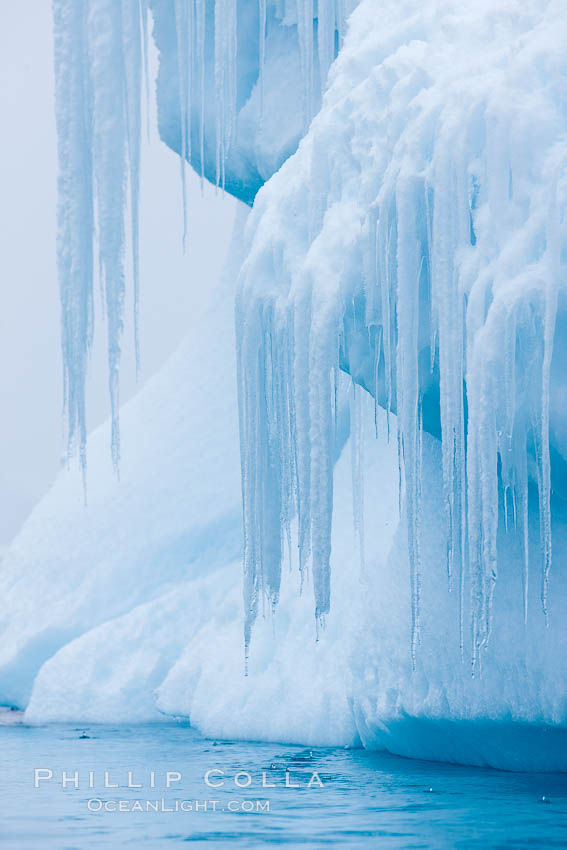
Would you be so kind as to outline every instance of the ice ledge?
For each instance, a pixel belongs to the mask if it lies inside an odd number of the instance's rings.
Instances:
[[[567,772],[567,729],[564,727],[510,720],[453,720],[441,718],[413,717],[407,715],[385,720],[374,726],[367,725],[362,715],[357,715],[357,723],[363,744],[366,749],[385,750],[395,755],[426,760],[500,769],[521,772]]]

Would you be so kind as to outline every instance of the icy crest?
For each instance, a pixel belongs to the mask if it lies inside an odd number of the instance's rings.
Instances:
[[[561,306],[565,291],[567,183],[566,20],[562,4],[501,0],[471,8],[448,0],[433,4],[385,0],[378,16],[374,0],[364,0],[354,12],[321,109],[297,152],[259,194],[249,225],[250,250],[242,270],[237,319],[245,517],[247,640],[262,596],[274,603],[278,598],[282,535],[298,513],[300,569],[312,568],[317,622],[330,610],[330,531],[333,501],[334,393],[337,370],[344,369],[396,418],[411,581],[411,644],[414,666],[420,640],[420,588],[427,579],[421,562],[422,480],[422,430],[441,438],[449,588],[461,598],[461,648],[477,671],[491,632],[493,595],[498,573],[497,536],[504,527],[523,541],[525,617],[527,606],[529,515],[539,523],[541,602],[546,613],[552,555],[553,492],[565,494],[567,443],[552,389],[555,374],[559,399],[566,360],[555,339],[567,328]]]

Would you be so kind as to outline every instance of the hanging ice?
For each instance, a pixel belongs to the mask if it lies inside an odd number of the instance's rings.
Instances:
[[[565,493],[567,443],[551,385],[565,364],[561,349],[554,355],[557,314],[565,287],[565,246],[567,138],[565,104],[546,81],[567,78],[563,46],[567,24],[558,2],[524,4],[513,19],[507,1],[467,11],[446,0],[433,16],[444,28],[431,31],[429,7],[411,2],[376,4],[366,0],[355,11],[322,108],[300,148],[258,197],[250,225],[250,252],[242,271],[238,312],[240,393],[243,415],[243,471],[247,537],[248,633],[261,594],[273,598],[273,588],[264,575],[266,538],[276,539],[264,518],[298,514],[301,563],[312,562],[316,617],[329,608],[329,547],[332,504],[332,377],[338,364],[396,415],[411,578],[411,644],[414,663],[419,650],[420,622],[422,487],[422,429],[441,439],[446,524],[448,589],[461,597],[461,647],[478,670],[491,633],[493,597],[498,573],[498,536],[507,522],[509,535],[522,541],[524,594],[527,601],[529,516],[538,516],[542,607],[546,613],[552,557],[553,493]],[[282,508],[271,458],[277,458],[290,498]],[[270,575],[277,575],[279,552],[270,553]],[[259,445],[267,446],[267,462],[259,464]],[[273,405],[273,386],[286,405]],[[537,486],[537,505],[528,492]]]
[[[537,485],[542,607],[546,612],[551,566],[552,489],[562,486],[564,449],[553,407],[554,336],[562,273],[564,114],[551,89],[538,88],[540,54],[564,75],[558,46],[563,22],[555,0],[542,9],[534,1],[512,22],[505,2],[466,16],[446,0],[430,19],[451,21],[437,38],[431,37],[429,10],[412,2],[376,4],[365,0],[352,16],[351,35],[336,64],[322,108],[299,150],[272,181],[256,204],[250,253],[241,276],[241,300],[238,308],[247,616],[246,641],[261,601],[275,606],[279,593],[282,545],[297,514],[300,570],[312,570],[318,623],[330,609],[330,541],[336,372],[346,370],[396,416],[412,589],[411,655],[416,658],[420,636],[422,481],[422,430],[441,439],[447,545],[447,586],[461,598],[461,648],[470,647],[475,670],[491,634],[493,595],[498,572],[497,534],[503,523],[523,540],[524,595],[528,598],[530,486]],[[294,149],[315,111],[353,3],[209,0],[150,0],[160,64],[158,94],[161,136],[204,176],[247,202]],[[138,0],[54,1],[61,177],[59,248],[69,435],[85,452],[84,384],[92,324],[93,229],[97,231],[99,264],[108,317],[110,390],[113,410],[113,460],[118,464],[118,372],[124,291],[124,241],[131,230],[137,291],[137,195],[139,160],[141,49],[145,28]],[[534,135],[528,96],[537,92],[538,136]],[[504,48],[493,35],[501,24],[509,38]],[[479,68],[494,68],[489,81]]]
[[[67,411],[69,446],[78,442],[83,468],[85,464],[86,431],[85,410],[85,381],[89,348],[92,340],[93,296],[93,209],[92,136],[90,116],[86,108],[88,100],[88,85],[86,31],[86,4],[54,2],[54,36],[59,172],[58,230],[57,251],[62,311],[62,340],[65,402]]]
[[[250,203],[267,174],[265,163],[257,163],[258,135],[267,133],[263,113],[265,73],[276,74],[282,61],[281,42],[300,47],[297,68],[287,57],[287,72],[303,78],[303,121],[309,121],[316,104],[313,69],[319,55],[320,91],[335,53],[335,33],[342,32],[346,10],[337,13],[334,3],[321,7],[321,37],[318,55],[313,33],[316,25],[312,0],[302,0],[296,5],[264,0],[259,9],[256,0],[175,0],[171,4],[156,0],[53,0],[59,153],[59,272],[61,293],[66,401],[70,451],[76,443],[85,466],[85,382],[92,331],[93,303],[93,257],[96,252],[108,323],[109,386],[112,412],[112,459],[117,469],[119,460],[119,363],[125,289],[124,256],[126,237],[131,239],[134,312],[137,317],[139,292],[138,231],[142,68],[147,54],[146,33],[148,8],[154,14],[156,42],[161,49],[158,93],[161,136],[179,153],[182,163],[183,204],[186,208],[184,164],[187,159],[200,174]],[[296,146],[304,124],[296,128],[293,121],[283,135],[282,147],[267,167],[274,171]],[[292,78],[286,109],[293,114],[297,89]],[[248,37],[255,26],[258,52],[250,51]],[[137,319],[135,323],[136,364],[140,364]],[[271,124],[282,122],[281,110],[272,110]],[[238,53],[239,32],[244,40]]]
[[[313,115],[318,109],[330,66],[342,41],[346,19],[358,0],[316,4],[310,0],[176,0],[173,4],[160,0],[148,0],[154,19],[154,38],[161,56],[157,87],[161,138],[205,177],[251,205],[260,187],[296,148]]]
[[[100,282],[104,295],[108,327],[109,386],[112,412],[112,460],[117,469],[119,461],[119,439],[118,422],[120,341],[123,321],[126,190],[130,191],[132,258],[135,312],[138,298],[138,198],[140,155],[140,102],[142,29],[139,0],[80,0],[72,3],[65,0],[54,0],[56,96],[59,152],[58,257],[62,310],[62,328],[69,449],[77,442],[83,467],[85,463],[85,382],[92,331],[93,305],[93,265],[95,230],[97,234]]]

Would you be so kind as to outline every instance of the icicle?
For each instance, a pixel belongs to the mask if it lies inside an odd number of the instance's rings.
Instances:
[[[205,52],[206,30],[206,9],[205,0],[195,0],[195,9],[196,41],[197,47],[196,52],[199,86],[199,144],[201,189],[203,186],[205,167],[204,163],[205,149]]]
[[[318,4],[317,33],[317,46],[319,65],[320,86],[321,92],[324,92],[329,69],[335,57],[335,22],[336,14],[333,2],[320,2]]]
[[[180,166],[182,200],[183,212],[183,245],[185,249],[187,234],[187,198],[185,169],[187,161],[191,160],[191,117],[192,63],[193,23],[193,0],[174,0],[174,8],[176,28],[180,127],[181,133]]]
[[[216,183],[224,188],[225,180],[225,162],[233,138],[236,112],[236,53],[237,23],[236,0],[215,0],[215,86],[216,108]]]
[[[288,358],[283,361],[273,359],[274,337],[279,333],[273,322],[271,309],[256,311],[237,302],[237,327],[239,406],[242,472],[242,492],[244,515],[244,572],[245,646],[248,653],[252,628],[258,613],[258,606],[268,603],[272,612],[278,602],[281,576],[283,534],[287,532],[291,516],[293,462],[290,458],[290,400],[287,380]],[[285,330],[279,346],[285,350],[286,336]]]
[[[57,253],[61,306],[62,346],[64,375],[64,397],[67,419],[68,453],[77,445],[84,475],[86,466],[85,382],[93,327],[93,206],[91,92],[87,61],[86,21],[88,10],[87,0],[70,3],[65,0],[53,0],[55,68],[56,117],[58,141],[58,162]]]
[[[150,87],[149,62],[148,17],[149,19],[148,0],[140,0],[140,8],[142,31],[142,45],[143,67],[145,103],[146,123],[146,136],[149,144],[150,138]]]
[[[288,313],[282,328],[277,335],[276,352],[283,352],[283,357],[276,357],[275,363],[276,413],[277,435],[274,441],[274,451],[279,454],[281,473],[281,522],[288,546],[289,560],[291,569],[291,523],[295,514],[296,502],[295,483],[296,479],[294,442],[295,438],[295,430],[293,416],[293,358],[292,315]]]
[[[351,449],[353,509],[354,531],[358,540],[361,574],[364,573],[365,563],[364,504],[364,457],[362,392],[356,392],[356,386],[353,382],[353,394],[351,400]]]
[[[467,380],[467,392],[469,404],[467,459],[468,532],[472,609],[472,653],[473,673],[481,664],[481,650],[487,646],[491,631],[492,607],[494,589],[497,578],[497,542],[499,507],[498,459],[499,451],[499,424],[502,379],[495,364],[491,343],[498,334],[505,318],[498,307],[491,310],[488,324],[477,334],[470,358]]]
[[[298,540],[299,560],[302,583],[306,574],[308,562],[312,550],[311,543],[311,447],[310,430],[311,424],[309,398],[310,374],[310,365],[309,342],[311,322],[311,301],[303,297],[300,302],[295,305],[293,334],[294,342],[294,364],[293,368],[295,395],[296,458],[298,529]]]
[[[109,0],[54,0],[56,100],[59,159],[58,264],[62,309],[62,338],[69,448],[78,445],[83,470],[86,462],[85,387],[88,353],[92,337],[93,315],[93,274],[94,210],[98,243],[98,261],[108,334],[109,385],[112,419],[111,455],[117,472],[120,452],[118,416],[119,408],[119,367],[125,285],[124,258],[126,199],[128,186],[130,201],[136,354],[139,363],[137,320],[139,284],[138,225],[141,113],[142,23],[139,0],[122,0],[118,4]]]
[[[264,76],[265,60],[266,38],[267,10],[267,0],[259,0],[259,74],[260,96],[260,116],[263,117],[264,101]]]
[[[123,40],[124,73],[126,88],[126,107],[130,202],[134,306],[133,304],[134,324],[134,336],[136,371],[138,378],[140,371],[139,308],[139,196],[141,145],[141,92],[142,54],[141,33],[145,32],[145,23],[141,20],[139,3],[134,0],[122,0]]]
[[[422,250],[418,235],[418,186],[410,179],[399,176],[396,189],[397,229],[397,324],[398,334],[397,357],[397,383],[396,392],[405,484],[405,506],[407,519],[411,590],[411,658],[415,670],[420,627],[420,539],[421,493],[420,474],[421,463],[420,452],[420,399],[418,361],[419,291],[423,265]]]
[[[385,382],[386,388],[386,410],[388,439],[390,434],[390,413],[392,409],[393,371],[395,356],[393,329],[393,319],[391,307],[394,296],[392,289],[392,277],[391,273],[393,242],[393,227],[390,223],[388,211],[384,209],[379,216],[376,227],[376,279],[380,281],[381,311],[382,317]]]
[[[317,315],[318,333],[310,341],[310,370],[311,382],[308,386],[311,429],[311,472],[310,476],[311,530],[313,586],[315,598],[315,614],[317,630],[323,626],[325,615],[330,611],[330,572],[331,528],[333,504],[333,455],[334,441],[332,417],[332,392],[331,371],[336,358],[337,338],[332,316],[324,316],[325,306],[319,305],[313,312]]]
[[[556,190],[552,196],[548,215],[547,234],[547,250],[548,272],[544,294],[545,303],[543,325],[543,355],[541,385],[541,402],[539,443],[540,447],[539,496],[541,540],[543,559],[542,590],[541,594],[543,610],[547,621],[548,615],[548,588],[552,557],[551,522],[551,467],[550,460],[549,427],[550,376],[558,298],[558,290],[560,278],[561,246],[559,217]],[[559,174],[553,185],[557,186]]]
[[[344,38],[345,24],[345,0],[335,0],[334,4],[335,8],[336,26],[339,38],[339,46],[341,45]],[[329,0],[330,5],[333,0]]]
[[[301,72],[304,83],[303,105],[304,111],[304,123],[306,128],[311,119],[313,112],[313,50],[314,46],[313,39],[313,0],[297,0],[298,35],[301,64]]]
[[[118,425],[120,340],[123,325],[124,279],[123,258],[127,127],[123,86],[116,86],[116,74],[121,75],[123,66],[122,43],[122,9],[110,0],[98,0],[91,10],[88,22],[91,76],[93,96],[93,170],[96,188],[98,236],[107,314],[109,384],[112,422],[111,449],[113,464],[118,471],[120,448],[119,429]]]
[[[528,618],[529,586],[529,563],[528,514],[528,481],[527,458],[527,449],[524,439],[516,467],[517,485],[516,483],[519,520],[519,528],[523,557],[523,599],[524,623],[527,624]]]
[[[449,585],[452,585],[455,561],[459,566],[462,582],[465,530],[465,496],[466,477],[465,468],[464,375],[464,302],[453,260],[457,245],[463,244],[463,233],[468,225],[468,204],[463,197],[464,192],[456,175],[466,171],[454,167],[452,161],[454,143],[451,138],[441,149],[434,179],[435,190],[431,242],[431,309],[437,340],[432,339],[431,345],[438,344],[440,381],[440,404],[444,493],[447,515],[447,536],[448,540],[447,567]]]

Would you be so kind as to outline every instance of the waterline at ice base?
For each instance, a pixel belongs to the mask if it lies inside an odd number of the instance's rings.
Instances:
[[[472,6],[448,0],[318,0],[53,0],[59,161],[58,252],[69,464],[31,514],[0,563],[0,704],[22,710],[24,723],[142,723],[182,717],[207,738],[373,749],[419,759],[533,772],[567,771],[567,14],[560,0],[487,0]],[[119,389],[125,293],[138,290],[138,194],[148,43],[152,38],[160,57],[156,90],[160,138],[179,155],[182,186],[190,168],[240,201],[226,271],[196,302],[194,320],[175,355],[121,407]],[[107,327],[111,420],[86,436],[87,365],[101,285]]]

